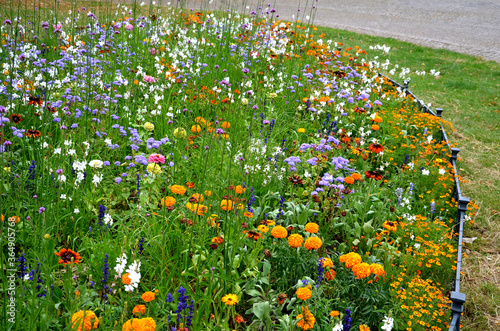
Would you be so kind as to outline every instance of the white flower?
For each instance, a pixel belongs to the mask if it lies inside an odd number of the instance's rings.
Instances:
[[[130,281],[130,285],[125,285],[125,291],[130,292],[134,291],[134,289],[138,288],[138,285],[140,281],[141,277],[140,270],[141,262],[135,261],[128,267],[129,268],[125,271],[130,274],[129,275]]]
[[[427,177],[430,173],[430,171],[426,169],[422,170],[422,175],[426,175]]]
[[[432,142],[433,138],[432,134],[431,136],[430,134],[427,138],[427,143],[431,144],[430,143]]]
[[[439,173],[440,175],[444,175],[446,172],[447,171],[443,168],[441,168],[440,170],[439,168]]]
[[[78,214],[80,212],[78,208],[75,208],[74,211],[75,214]]]
[[[394,319],[389,317],[385,316],[382,322],[385,324],[381,327],[381,330],[387,331],[391,331],[393,327],[394,321]]]
[[[54,150],[54,154],[61,154],[61,148],[55,148]]]
[[[106,213],[103,220],[105,225],[109,226],[109,227],[113,225],[113,220],[111,216],[111,215]]]
[[[95,186],[101,182],[103,178],[103,175],[102,174],[98,175],[99,174],[94,174],[92,182]]]
[[[122,257],[118,257],[116,260],[117,264],[114,269],[117,273],[118,274],[121,276],[126,266],[127,262],[127,257],[125,253],[124,254],[123,252]]]
[[[334,326],[332,330],[333,331],[341,331],[343,330],[343,326],[341,322],[340,322]]]
[[[100,160],[93,160],[89,162],[89,166],[93,168],[102,168],[103,164],[104,163]]]

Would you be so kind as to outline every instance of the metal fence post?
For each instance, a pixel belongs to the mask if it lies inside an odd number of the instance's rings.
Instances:
[[[442,116],[443,109],[441,108],[436,108],[436,112],[437,116],[441,118]]]

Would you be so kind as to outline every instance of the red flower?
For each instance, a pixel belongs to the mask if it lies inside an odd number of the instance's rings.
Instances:
[[[60,264],[69,264],[73,262],[73,263],[77,264],[81,262],[81,257],[79,253],[75,252],[70,249],[62,248],[59,252],[55,252],[55,255],[60,257],[60,260],[57,262]]]

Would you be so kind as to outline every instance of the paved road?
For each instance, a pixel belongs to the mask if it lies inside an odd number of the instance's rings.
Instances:
[[[463,53],[480,56],[485,59],[500,62],[500,0],[487,1],[475,0],[321,0],[274,0],[266,2],[255,0],[238,1],[220,0],[214,0],[212,4],[208,5],[209,0],[180,0],[184,2],[186,7],[200,8],[203,2],[203,8],[228,8],[228,3],[240,5],[244,3],[254,9],[260,5],[266,7],[269,2],[276,9],[281,19],[292,20],[299,14],[302,19],[314,4],[317,8],[314,24],[319,25],[362,33],[393,38],[435,48],[443,48]],[[156,0],[160,3],[166,4],[170,1],[174,5],[178,0]],[[150,0],[144,0],[147,4]]]

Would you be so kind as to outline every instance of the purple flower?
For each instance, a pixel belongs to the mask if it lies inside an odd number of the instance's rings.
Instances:
[[[122,180],[120,177],[117,177],[114,179],[117,184],[120,184]]]
[[[38,211],[40,215],[41,214],[44,213],[46,209],[44,207],[40,207]]]

